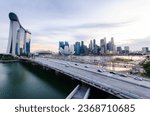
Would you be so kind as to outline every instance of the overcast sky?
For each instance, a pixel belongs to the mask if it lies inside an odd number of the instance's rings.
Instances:
[[[71,44],[77,41],[84,41],[87,46],[89,43],[90,39],[95,39],[98,46],[102,38],[106,37],[107,41],[109,41],[110,37],[114,37],[115,43],[118,46],[123,46],[128,45],[131,49],[136,50],[141,50],[141,48],[145,46],[150,47],[150,0],[0,0],[0,53],[6,51],[8,39],[9,27],[9,20],[8,16],[9,12],[13,12],[17,14],[21,24],[25,28],[32,32],[31,49],[32,51],[39,50],[45,50],[58,51],[58,41],[67,41]]]

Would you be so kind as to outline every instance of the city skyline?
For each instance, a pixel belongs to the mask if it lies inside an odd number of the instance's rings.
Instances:
[[[121,0],[123,1],[115,0],[110,1],[106,0],[62,0],[40,0],[34,1],[24,0],[20,1],[18,0],[10,1],[6,0],[0,3],[0,10],[1,16],[0,21],[0,31],[1,31],[0,35],[1,41],[0,52],[6,52],[8,40],[9,30],[9,24],[8,13],[12,11],[16,13],[20,18],[20,20],[24,26],[28,28],[32,32],[31,51],[40,50],[45,50],[58,51],[58,42],[64,40],[68,41],[72,44],[78,41],[84,41],[86,46],[91,39],[96,39],[96,42],[105,37],[108,38],[115,37],[115,44],[119,46],[128,46],[134,50],[141,50],[142,47],[150,47],[150,21],[149,23],[150,17],[150,0]]]
[[[124,55],[133,54],[138,54],[136,53],[140,54],[150,52],[149,49],[149,47],[142,47],[140,51],[135,51],[131,50],[129,46],[119,46],[115,44],[115,40],[112,36],[110,40],[110,41],[105,38],[105,37],[102,39],[100,39],[99,43],[98,41],[97,43],[95,39],[94,39],[89,42],[88,46],[84,44],[84,41],[77,41],[73,44],[71,44],[67,41],[59,41],[59,45],[58,47],[60,56],[61,55],[71,55],[69,54],[80,55],[108,55],[113,54],[111,55],[120,54]],[[63,50],[63,54],[62,52]]]

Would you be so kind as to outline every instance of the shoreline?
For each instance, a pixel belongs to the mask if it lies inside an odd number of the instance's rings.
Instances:
[[[19,62],[19,60],[0,60],[0,63],[10,63],[15,62]]]

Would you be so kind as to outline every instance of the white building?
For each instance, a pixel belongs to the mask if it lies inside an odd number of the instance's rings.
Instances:
[[[64,50],[62,47],[59,49],[60,54],[64,55],[62,56],[68,55],[72,55],[76,52],[74,50],[74,46],[72,45],[68,46],[64,46]]]

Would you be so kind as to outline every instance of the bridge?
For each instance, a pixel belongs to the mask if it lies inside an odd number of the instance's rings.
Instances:
[[[150,80],[148,79],[144,79],[141,77],[139,77],[131,75],[127,75],[119,73],[107,71],[101,68],[99,68],[94,65],[78,63],[60,60],[56,59],[46,58],[38,58],[40,57],[33,59],[23,59],[21,60],[27,61],[33,64],[37,64],[42,66],[48,68],[55,70],[57,72],[67,75],[72,78],[74,78],[87,84],[88,85],[92,86],[109,93],[116,96],[120,98],[138,99],[145,98],[150,98]],[[84,95],[82,96],[85,96],[87,91],[89,89],[86,89],[86,91]],[[76,96],[75,93],[77,92],[71,92],[75,94],[74,95],[71,96]]]
[[[74,89],[66,98],[67,99],[87,99],[89,96],[90,91],[90,87],[88,87],[84,85],[80,86],[82,85],[77,85]]]

